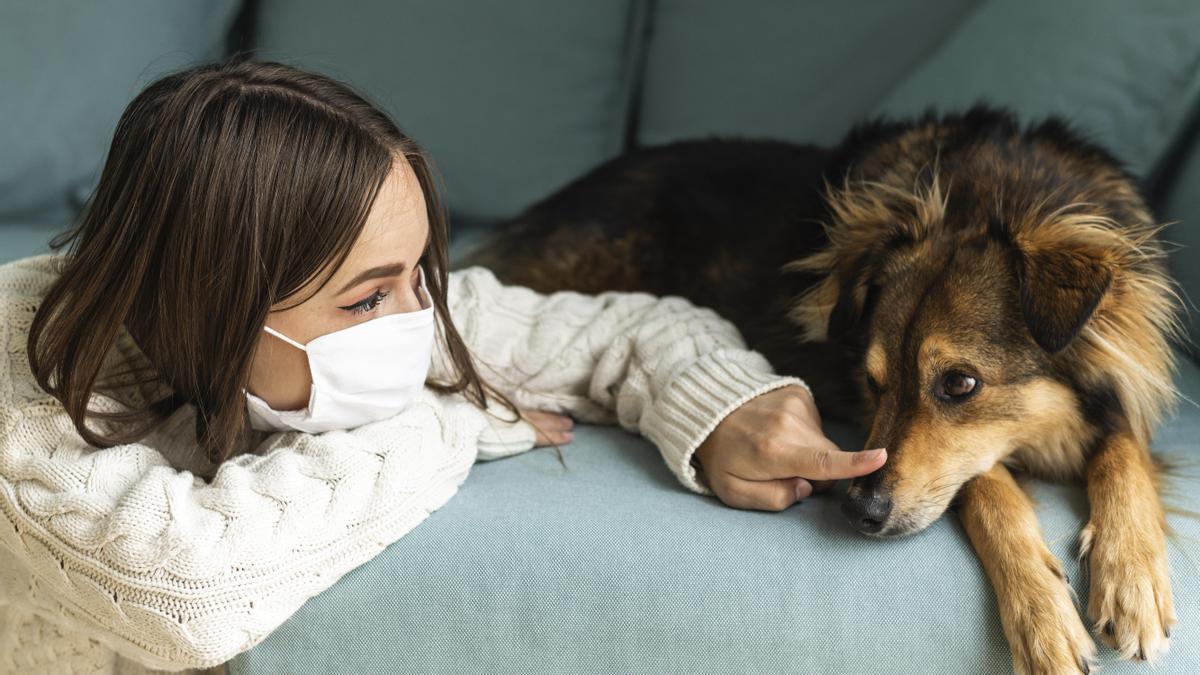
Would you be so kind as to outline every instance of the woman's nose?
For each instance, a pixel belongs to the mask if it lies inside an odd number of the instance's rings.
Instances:
[[[407,288],[397,293],[399,295],[391,313],[405,313],[421,311],[427,304],[422,299],[423,294],[420,290]]]

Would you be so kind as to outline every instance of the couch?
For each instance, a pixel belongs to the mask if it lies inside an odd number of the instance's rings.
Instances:
[[[116,120],[136,91],[166,71],[247,49],[348,80],[385,108],[431,153],[445,180],[457,257],[477,245],[490,226],[629,147],[709,135],[765,137],[829,144],[864,117],[958,108],[981,99],[1011,107],[1028,119],[1060,113],[1115,152],[1139,179],[1178,247],[1172,269],[1191,298],[1200,297],[1200,7],[1194,0],[902,0],[854,3],[696,0],[367,0],[349,4],[314,0],[44,1],[0,6],[0,263],[45,250],[49,238],[69,225],[95,184]],[[683,490],[646,441],[616,429],[584,426],[564,449],[565,467],[546,449],[476,466],[456,497],[408,535],[310,601],[283,626],[226,666],[231,674],[373,672],[1006,673],[1011,667],[992,591],[953,513],[916,535],[892,542],[854,534],[838,512],[838,489],[778,513],[740,511]],[[1189,399],[1158,433],[1153,450],[1178,465],[1167,485],[1174,589],[1180,623],[1157,673],[1200,673],[1200,407],[1200,372],[1189,345],[1181,345],[1178,387]],[[1075,559],[1075,538],[1088,513],[1080,487],[1028,481],[1045,535],[1083,599],[1087,581]],[[1105,673],[1150,673],[1146,665],[1119,662],[1102,647]],[[861,433],[836,425],[830,432],[845,448],[861,447]]]

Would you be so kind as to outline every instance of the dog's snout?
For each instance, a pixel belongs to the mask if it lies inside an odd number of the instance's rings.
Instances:
[[[873,534],[880,532],[892,509],[893,503],[890,497],[874,490],[870,490],[857,493],[852,492],[848,494],[842,505],[842,511],[848,517],[855,528],[864,533]]]

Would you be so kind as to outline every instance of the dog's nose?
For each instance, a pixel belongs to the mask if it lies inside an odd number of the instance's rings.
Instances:
[[[879,533],[893,506],[891,498],[876,491],[868,491],[858,494],[848,493],[842,505],[842,511],[850,520],[853,526],[861,532],[869,534]]]

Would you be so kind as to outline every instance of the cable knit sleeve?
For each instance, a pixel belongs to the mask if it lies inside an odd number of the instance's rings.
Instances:
[[[748,349],[736,328],[711,310],[699,308],[680,297],[657,298],[644,293],[606,293],[591,297],[567,291],[546,295],[524,288],[502,285],[491,272],[481,267],[452,272],[448,291],[451,316],[481,368],[481,375],[521,407],[567,412],[589,422],[617,422],[626,429],[643,434],[658,447],[671,470],[689,490],[712,495],[691,461],[694,451],[724,417],[751,398],[790,384],[804,385],[800,379],[777,376],[763,356]],[[448,365],[445,353],[435,354],[433,376],[446,376]]]
[[[21,607],[36,616],[77,631],[119,653],[156,669],[215,666],[256,644],[316,594],[408,532],[456,493],[476,458],[478,439],[490,424],[483,412],[459,397],[442,397],[427,391],[396,417],[346,432],[272,434],[255,452],[222,463],[211,483],[169,466],[159,448],[188,437],[191,409],[184,408],[141,442],[100,450],[84,444],[60,405],[34,383],[25,354],[28,327],[42,292],[52,278],[48,257],[0,266],[0,606]],[[0,652],[0,672],[19,667],[7,647]],[[96,409],[116,408],[110,398],[94,397]],[[21,630],[7,626],[10,638]]]

